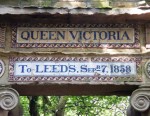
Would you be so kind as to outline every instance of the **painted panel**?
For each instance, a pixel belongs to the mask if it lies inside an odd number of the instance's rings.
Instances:
[[[93,76],[97,75],[106,76],[118,76],[122,77],[131,76],[136,76],[136,64],[134,61],[133,63],[131,62],[94,62],[63,62],[65,61],[55,62],[54,61],[48,62],[49,61],[39,62],[36,61],[32,62],[28,62],[24,61],[22,62],[15,62],[14,69],[14,75],[17,76]]]
[[[55,82],[64,81],[68,82],[73,81],[80,81],[80,80],[84,82],[99,81],[125,81],[141,81],[140,76],[140,68],[141,58],[139,57],[62,57],[39,57],[31,56],[29,57],[11,57],[10,59],[9,72],[9,81],[57,81]]]
[[[104,44],[111,43],[115,43],[113,44],[120,43],[134,43],[134,29],[132,28],[108,28],[110,29],[105,28],[101,29],[103,28],[32,28],[18,27],[17,30],[17,43],[56,43],[54,44],[60,43],[58,44],[65,43],[69,43],[67,44],[73,43],[77,43],[75,44],[82,43],[94,43],[94,44],[98,43],[102,44],[103,42]]]
[[[116,24],[104,25],[106,24],[100,25],[50,25],[42,25],[44,26],[36,25],[22,25],[24,24],[13,27],[12,38],[12,47],[27,48],[78,48],[115,48],[121,49],[124,48],[135,48],[135,49],[140,47],[138,28],[138,27],[134,25],[122,24],[114,25]]]

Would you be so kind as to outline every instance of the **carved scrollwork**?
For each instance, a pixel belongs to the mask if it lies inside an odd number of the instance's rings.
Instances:
[[[140,96],[136,96],[132,102],[132,105],[136,110],[141,111],[146,111],[149,107],[150,106],[149,99],[148,97],[143,95],[138,95]]]
[[[1,89],[0,87],[0,107],[5,110],[11,110],[16,107],[19,101],[19,96],[18,92],[11,88],[9,88],[3,89],[5,88]]]
[[[147,110],[148,110],[148,109],[150,106],[150,89],[146,88],[146,89],[141,88],[143,89],[139,89],[133,92],[130,99],[130,102],[133,108],[138,111],[143,112]]]

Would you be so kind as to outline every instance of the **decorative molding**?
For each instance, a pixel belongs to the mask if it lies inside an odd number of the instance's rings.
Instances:
[[[114,57],[65,57],[61,56],[57,57],[44,57],[38,56],[38,57],[33,56],[30,56],[26,57],[12,57],[10,58],[9,67],[9,81],[13,82],[20,82],[41,81],[58,82],[105,82],[122,81],[141,81],[141,76],[140,72],[141,68],[141,57],[126,57],[122,56]],[[117,76],[104,76],[100,75],[88,76],[83,76],[79,75],[75,76],[33,76],[17,76],[14,74],[15,70],[15,63],[18,62],[40,62],[38,61],[42,62],[46,61],[51,62],[62,62],[60,61],[69,62],[121,62],[125,63],[128,62],[132,63],[132,62],[136,63],[136,69],[137,75],[135,76],[127,76],[123,77]]]
[[[0,27],[0,48],[4,48],[5,46],[5,28],[4,27]]]
[[[0,107],[5,110],[11,110],[16,107],[19,102],[19,95],[17,91],[11,88],[6,88],[2,87],[1,89],[0,87]]]
[[[29,24],[26,23],[22,24],[12,25],[12,47],[15,48],[100,48],[117,49],[136,49],[140,48],[139,32],[138,25],[130,24],[87,24],[89,25],[85,24],[55,24],[57,25],[51,24]],[[99,43],[62,43],[64,42],[60,43],[18,43],[17,40],[17,28],[19,27],[37,28],[133,28],[134,30],[134,43],[109,43],[105,44]]]

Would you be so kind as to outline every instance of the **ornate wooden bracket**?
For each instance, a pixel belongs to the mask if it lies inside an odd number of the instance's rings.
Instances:
[[[16,107],[19,102],[19,95],[17,91],[11,88],[6,88],[2,87],[1,89],[0,87],[0,107],[4,110],[11,110]]]

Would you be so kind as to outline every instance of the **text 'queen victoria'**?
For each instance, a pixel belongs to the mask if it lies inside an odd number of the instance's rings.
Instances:
[[[134,43],[134,29],[130,28],[108,28],[110,29],[102,28],[79,28],[81,29],[75,28],[26,28],[21,27],[17,28],[17,42],[20,43]]]

